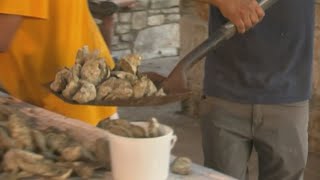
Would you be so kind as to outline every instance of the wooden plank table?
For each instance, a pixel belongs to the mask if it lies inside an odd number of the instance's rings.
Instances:
[[[100,138],[108,139],[107,134],[105,131],[94,127],[78,120],[69,118],[47,110],[29,104],[14,98],[4,93],[0,92],[0,104],[3,105],[14,108],[18,111],[20,111],[28,115],[33,118],[40,129],[45,129],[52,126],[64,131],[66,131],[77,140],[81,142],[86,142],[82,145],[88,146],[86,147],[94,146],[95,141]],[[196,164],[192,164],[192,173],[187,176],[182,176],[174,174],[170,174],[168,180],[205,180],[209,179],[214,180],[233,180],[234,178],[229,177],[211,169],[206,168]],[[97,180],[108,179],[112,180],[111,172],[102,172],[99,174],[97,174],[98,178],[90,178],[93,180]],[[69,180],[80,180],[77,178],[72,178]],[[174,156],[171,157],[174,159]]]

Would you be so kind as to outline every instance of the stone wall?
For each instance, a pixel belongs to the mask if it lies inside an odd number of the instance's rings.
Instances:
[[[180,48],[180,30],[179,26],[180,14],[180,0],[137,0],[138,4],[136,7],[130,10],[123,10],[114,15],[115,21],[114,33],[111,50],[114,56],[121,56],[121,55],[135,52],[141,54],[146,59],[173,56],[178,56]]]

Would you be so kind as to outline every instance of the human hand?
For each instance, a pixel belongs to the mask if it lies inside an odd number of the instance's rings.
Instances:
[[[223,15],[225,17],[231,21],[236,27],[239,33],[243,33],[253,27],[260,22],[263,18],[265,14],[264,11],[260,6],[256,0],[212,0],[214,5],[218,7]]]

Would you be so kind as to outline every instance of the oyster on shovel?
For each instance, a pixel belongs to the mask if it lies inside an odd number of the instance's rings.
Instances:
[[[139,99],[144,97],[161,96],[167,96],[163,89],[158,89],[152,81],[146,76],[138,73],[139,66],[141,65],[142,57],[136,54],[129,54],[122,57],[116,67],[119,67],[111,72],[110,68],[107,65],[105,59],[99,57],[99,51],[96,50],[91,53],[88,47],[84,46],[78,50],[75,63],[70,69],[64,68],[57,73],[54,81],[50,85],[50,89],[58,95],[71,102],[75,102],[79,104],[94,103],[101,103],[109,101],[126,100],[130,100]]]

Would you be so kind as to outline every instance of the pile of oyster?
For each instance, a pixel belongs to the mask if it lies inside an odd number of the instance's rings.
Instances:
[[[136,125],[133,124],[126,120],[121,119],[115,120],[103,120],[96,126],[102,129],[106,130],[116,135],[133,138],[148,138],[159,137],[165,135],[165,133],[160,124],[156,118],[151,118],[148,122],[148,126],[146,129],[140,126]]]
[[[92,177],[95,171],[100,170],[110,170],[110,164],[106,164],[106,162],[98,162],[102,159],[106,160],[109,151],[107,142],[101,143],[101,142],[92,150],[87,149],[68,135],[68,134],[53,128],[49,128],[44,131],[34,129],[35,123],[23,114],[3,112],[1,108],[0,117],[0,179],[16,179],[41,177],[45,179],[66,179],[70,177],[80,177],[84,179]]]
[[[164,96],[166,95],[163,89],[158,89],[152,81],[146,76],[138,73],[138,69],[142,59],[139,55],[133,54],[128,55],[121,58],[115,69],[111,71],[107,65],[105,59],[99,57],[99,51],[95,50],[94,52],[90,53],[87,46],[85,46],[79,50],[76,57],[75,65],[69,69],[70,68],[64,68],[57,73],[55,79],[50,86],[51,90],[62,95],[65,98],[76,102],[82,104],[94,101],[97,102],[102,102],[110,100],[125,99],[137,99],[148,96]]]

